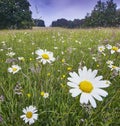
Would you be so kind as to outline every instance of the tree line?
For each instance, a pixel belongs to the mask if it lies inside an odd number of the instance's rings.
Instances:
[[[91,27],[115,27],[120,26],[120,9],[117,9],[117,5],[115,4],[113,0],[109,0],[105,2],[103,2],[100,0],[99,0],[95,6],[91,13],[87,13],[87,14],[84,19],[76,19],[72,21],[68,21],[68,20],[61,18],[63,19],[58,19],[57,21],[53,21],[51,25],[53,27],[63,27],[70,28]]]
[[[84,19],[74,19],[73,21],[62,18],[52,22],[51,25],[51,27],[62,27],[69,28],[94,27],[115,27],[120,26],[120,9],[117,9],[117,4],[112,0],[108,0],[105,2],[101,2],[103,1],[99,0],[91,12],[92,13],[87,13]],[[11,29],[18,29],[31,28],[34,26],[46,27],[45,26],[44,20],[38,19],[33,19],[32,17],[32,13],[30,9],[30,2],[29,4],[28,0],[0,0],[0,29],[6,29],[4,28]]]

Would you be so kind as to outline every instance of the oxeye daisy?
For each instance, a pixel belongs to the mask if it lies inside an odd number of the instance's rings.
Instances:
[[[24,57],[18,57],[19,62],[20,61],[23,61],[24,63],[25,59]]]
[[[45,50],[39,49],[34,52],[39,56],[35,59],[40,59],[40,60],[43,64],[50,63],[56,60],[55,59],[53,56],[53,52],[52,52]]]
[[[17,65],[12,65],[9,69],[8,67],[8,72],[15,74],[16,73],[20,70],[21,70],[21,67]]]
[[[98,49],[98,50],[100,53],[104,52],[105,48],[105,46],[101,45],[103,46],[99,46]]]
[[[106,63],[109,65],[113,65],[114,62],[110,60],[109,59]]]
[[[108,44],[106,46],[107,49],[111,50],[111,54],[115,53],[116,52],[120,52],[120,49],[116,46],[112,46]]]
[[[73,88],[69,91],[72,95],[72,97],[75,97],[79,95],[80,94],[81,94],[80,99],[80,103],[83,104],[83,103],[88,104],[90,101],[90,103],[92,106],[92,107],[96,108],[96,103],[95,99],[99,101],[102,101],[102,97],[106,97],[108,94],[107,92],[100,88],[105,88],[109,86],[110,85],[106,84],[106,80],[102,80],[103,77],[101,76],[97,76],[96,78],[97,72],[97,70],[92,71],[91,69],[86,70],[88,69],[85,67],[82,68],[84,69],[78,69],[78,74],[75,72],[71,72],[69,73],[70,77],[68,77],[69,82],[67,82],[67,85]]]
[[[45,99],[49,97],[49,93],[43,91],[39,94],[41,94],[41,97],[42,95]]]
[[[6,55],[10,57],[12,57],[16,54],[13,52],[8,52]]]
[[[29,121],[29,125],[33,124],[35,121],[36,119],[37,121],[38,115],[37,113],[36,115],[37,110],[36,107],[35,107],[31,105],[31,106],[24,108],[23,107],[23,111],[24,115],[21,115],[20,118],[24,118],[22,119],[26,122],[24,123],[28,123]]]
[[[107,66],[112,69],[111,70],[111,71],[114,70],[118,71],[116,72],[120,71],[120,67],[118,67],[112,64],[112,65]]]

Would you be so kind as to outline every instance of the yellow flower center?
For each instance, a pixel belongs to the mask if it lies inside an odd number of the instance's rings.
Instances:
[[[112,67],[113,69],[118,68],[116,66],[112,65]]]
[[[113,45],[112,50],[117,51],[118,51],[118,47],[114,46]]]
[[[104,48],[100,48],[100,51],[104,50],[102,49]]]
[[[40,96],[45,96],[43,95],[45,94],[43,90],[40,94],[42,95]]]
[[[29,110],[26,114],[27,119],[28,118],[31,118],[33,115],[34,114],[30,111]]]
[[[50,59],[49,58],[48,54],[42,54],[42,58],[46,59]]]
[[[93,89],[93,86],[91,82],[85,80],[81,82],[80,81],[79,87],[82,91],[86,93],[90,93]]]
[[[17,68],[12,68],[13,72],[17,71]]]

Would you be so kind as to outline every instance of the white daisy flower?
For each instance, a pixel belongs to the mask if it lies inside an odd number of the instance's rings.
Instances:
[[[112,64],[107,67],[111,68],[111,71],[116,70],[117,72],[120,71],[120,67],[115,66],[115,65]]]
[[[43,96],[45,99],[49,97],[49,93],[45,92],[47,93],[44,93],[44,96]]]
[[[8,67],[8,72],[15,74],[16,73],[20,70],[21,70],[21,67],[17,65],[12,65],[9,69]]]
[[[111,54],[115,53],[116,52],[120,52],[120,49],[118,47],[114,46],[111,48]]]
[[[43,91],[39,94],[41,94],[41,97],[42,95],[45,99],[49,97],[49,93]]]
[[[12,57],[16,54],[13,52],[8,52],[6,55],[10,57]]]
[[[97,76],[96,78],[97,72],[97,70],[92,71],[91,69],[86,70],[88,69],[85,67],[84,66],[82,71],[82,69],[78,69],[78,74],[75,72],[71,72],[68,74],[72,77],[68,77],[69,82],[67,82],[67,85],[73,88],[68,92],[72,93],[72,97],[75,97],[79,95],[80,94],[81,94],[80,101],[81,104],[86,103],[84,104],[88,104],[89,101],[91,105],[92,105],[92,107],[96,108],[96,104],[95,99],[99,101],[102,101],[102,97],[106,97],[108,94],[107,92],[100,88],[105,88],[109,86],[110,85],[106,84],[106,80],[102,80],[103,77],[101,76]]]
[[[107,44],[106,47],[107,49],[111,49],[113,47],[109,44]]]
[[[111,50],[111,54],[115,53],[116,52],[120,52],[120,49],[118,47],[109,45],[108,43],[106,46],[107,49]]]
[[[23,57],[18,57],[18,60],[21,61],[25,61],[25,58]]]
[[[112,65],[114,62],[110,60],[109,59],[106,63],[109,65]]]
[[[24,118],[22,119],[26,122],[24,123],[28,123],[29,121],[29,125],[33,124],[35,121],[36,120],[38,119],[38,114],[36,114],[37,110],[36,107],[35,107],[31,105],[31,106],[24,108],[23,107],[23,111],[24,115],[21,115],[20,118]]]
[[[101,54],[105,49],[105,46],[101,45],[103,46],[99,46],[98,49],[98,50]]]
[[[38,49],[40,50],[36,50],[35,53],[39,56],[35,59],[40,59],[40,61],[44,64],[48,63],[46,62],[50,63],[56,60],[55,59],[53,56],[53,52],[51,52],[46,50]]]

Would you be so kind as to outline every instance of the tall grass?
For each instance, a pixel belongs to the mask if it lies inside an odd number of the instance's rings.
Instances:
[[[56,28],[46,28],[44,29],[23,30],[19,31],[15,30],[11,31],[6,30],[4,31],[0,31],[0,94],[1,98],[4,97],[0,102],[0,117],[3,119],[0,123],[1,126],[28,126],[24,122],[20,117],[23,114],[21,110],[27,106],[32,105],[37,107],[39,116],[37,121],[32,125],[37,126],[120,126],[120,103],[120,76],[119,71],[117,74],[109,68],[106,63],[107,60],[113,60],[116,66],[120,67],[120,53],[116,53],[112,54],[106,49],[105,56],[99,53],[98,52],[98,46],[103,45],[109,44],[118,46],[120,49],[120,29],[76,29],[72,30]],[[79,100],[79,96],[75,98],[72,98],[67,85],[67,77],[69,76],[69,72],[68,67],[72,68],[71,72],[72,71],[78,72],[78,68],[85,66],[89,68],[98,70],[98,75],[103,75],[103,79],[110,80],[111,84],[107,90],[109,95],[101,102],[97,102],[97,107],[98,108],[94,109],[89,106],[86,107],[80,104]],[[43,65],[36,60],[37,54],[36,56],[35,51],[40,48],[41,49],[46,49],[49,51],[53,52],[56,59],[52,64],[47,64]],[[21,66],[22,70],[15,74],[10,73],[6,70],[13,64],[17,64]],[[18,91],[22,93],[21,95],[15,94],[15,88],[17,84],[22,88]],[[49,97],[45,99],[39,94],[43,91],[49,93]],[[16,54],[11,58],[5,54],[12,51]],[[19,61],[17,57],[23,57],[26,59],[23,61]],[[95,62],[92,57],[96,57],[97,61]],[[12,50],[9,49],[12,48]],[[12,61],[9,60],[12,59]]]

